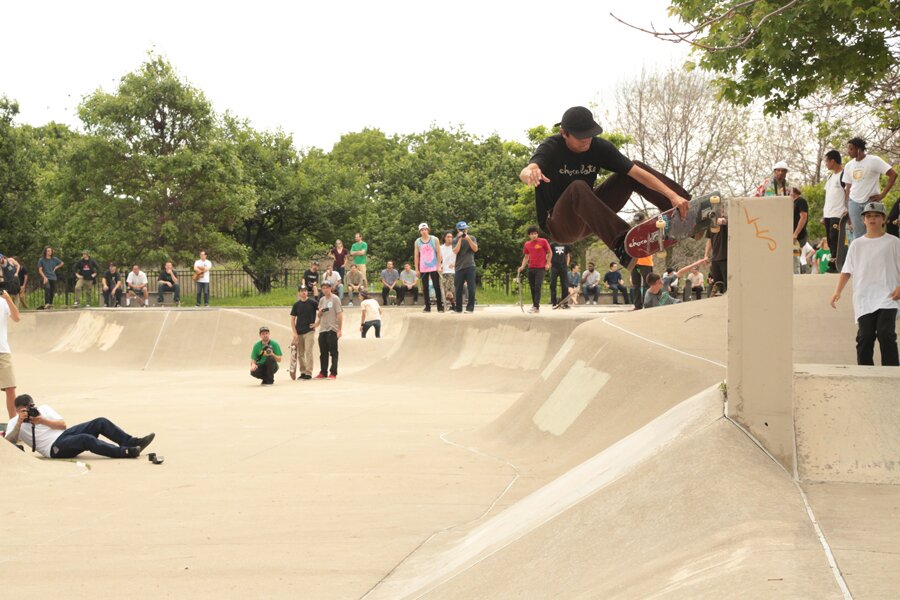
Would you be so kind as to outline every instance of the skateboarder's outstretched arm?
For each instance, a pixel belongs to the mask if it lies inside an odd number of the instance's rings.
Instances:
[[[689,201],[675,193],[676,192],[661,182],[656,176],[636,164],[627,173],[630,177],[665,196],[679,212],[682,219],[686,218],[689,205]]]

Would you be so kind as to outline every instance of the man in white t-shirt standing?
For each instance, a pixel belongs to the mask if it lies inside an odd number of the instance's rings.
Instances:
[[[4,390],[6,395],[6,404],[9,418],[13,417],[16,413],[14,405],[16,385],[11,356],[11,351],[8,341],[8,318],[17,323],[20,319],[20,314],[15,303],[5,287],[0,292],[0,389]]]
[[[206,251],[202,249],[199,253],[199,259],[195,261],[193,268],[194,269],[197,293],[196,302],[197,307],[201,306],[201,299],[203,300],[204,306],[209,307],[210,276],[209,272],[212,267],[212,263],[208,260]]]
[[[862,138],[856,137],[848,141],[848,153],[852,159],[845,167],[843,171],[842,180],[845,185],[845,195],[854,238],[862,237],[867,231],[862,218],[862,208],[869,202],[883,202],[884,197],[890,192],[897,178],[896,172],[889,164],[879,157],[866,155],[866,142]],[[880,191],[880,179],[881,175],[887,175],[888,181],[883,191]]]
[[[838,237],[840,220],[847,211],[846,200],[844,192],[844,185],[842,181],[843,167],[841,156],[839,150],[833,149],[825,154],[824,163],[827,169],[831,171],[825,183],[825,196],[822,221],[824,226],[829,247],[833,251],[829,261],[828,272],[837,272],[835,260],[838,246]]]
[[[857,361],[859,365],[874,365],[874,342],[878,339],[883,366],[900,366],[896,332],[896,320],[900,303],[900,239],[885,233],[886,210],[881,202],[869,202],[862,207],[862,215],[866,228],[866,234],[857,238],[849,248],[836,289],[830,303],[834,308],[847,282],[853,277],[853,296],[854,316],[858,323],[857,346]]]
[[[148,279],[145,273],[140,269],[139,265],[133,265],[133,269],[128,275],[126,279],[127,296],[126,305],[130,305],[132,298],[141,298],[142,306],[146,307],[148,300]]]

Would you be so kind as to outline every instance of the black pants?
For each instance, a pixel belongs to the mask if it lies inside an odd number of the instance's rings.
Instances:
[[[418,296],[419,292],[417,286],[414,286],[410,289],[407,288],[406,285],[401,282],[399,286],[395,288],[397,293],[397,304],[402,306],[407,293],[411,293],[413,297],[413,303],[416,303],[418,300]]]
[[[628,304],[630,300],[629,294],[627,289],[624,285],[620,283],[609,285],[612,292],[613,298],[613,304],[618,304],[618,292],[621,292],[623,296],[623,303]]]
[[[709,288],[710,295],[717,293],[720,294],[724,294],[727,290],[727,260],[713,260],[710,264],[709,278],[711,282]]]
[[[45,305],[52,305],[55,293],[56,292],[57,280],[48,280],[47,284],[43,286],[44,290]]]
[[[874,365],[874,345],[877,338],[881,353],[882,366],[899,366],[896,326],[897,309],[880,309],[874,312],[861,316],[858,321],[857,348],[857,357],[858,365]]]
[[[454,283],[455,291],[454,295],[455,311],[459,313],[463,310],[462,304],[463,288],[467,287],[467,300],[466,309],[469,313],[474,311],[476,299],[476,268],[472,265],[471,267],[457,268],[454,274]]]
[[[887,217],[886,232],[887,233],[896,237],[900,237],[900,201],[894,202],[894,204],[890,212]],[[836,251],[832,250],[834,256]]]
[[[318,340],[320,356],[320,374],[326,374],[337,375],[338,363],[338,339],[336,331],[324,331],[319,334]],[[329,355],[331,358],[331,369],[329,373]]]
[[[703,287],[701,286],[696,286],[698,287],[693,287],[692,286],[691,291],[695,300],[700,300],[702,299]]]
[[[392,289],[396,290],[399,305],[399,288],[395,287],[396,288],[391,288],[387,286],[383,286],[382,292],[383,306],[387,306],[389,301],[389,294]]]
[[[546,269],[528,268],[528,280],[531,292],[533,307],[538,308],[540,307],[542,288],[543,283],[546,272]]]
[[[361,337],[365,339],[367,333],[370,328],[374,328],[376,338],[380,338],[381,324],[380,318],[375,320],[365,321],[362,326]]]
[[[440,275],[436,270],[435,272],[422,273],[421,281],[423,289],[425,310],[430,312],[431,308],[430,295],[430,287],[433,286],[435,293],[437,305],[439,311],[444,311],[444,307],[443,300],[441,296]],[[429,287],[429,279],[431,283]]]
[[[173,292],[173,302],[180,302],[180,284],[174,283],[173,285],[169,286],[162,284],[158,285],[158,289],[157,302],[161,304],[164,300],[164,292]]]
[[[276,360],[271,356],[266,358],[265,364],[258,364],[257,369],[250,372],[251,376],[262,380],[263,383],[267,383],[269,384],[274,383],[274,375],[278,370],[279,366]]]
[[[555,266],[551,264],[549,275],[549,279],[551,304],[555,306],[567,295],[567,288],[568,274],[565,266]],[[557,292],[557,286],[560,291],[558,296]]]
[[[120,306],[122,303],[122,299],[123,293],[121,288],[117,288],[114,293],[108,289],[102,292],[104,303],[106,307],[111,307]],[[114,298],[114,304],[112,303]]]
[[[643,309],[643,304],[644,294],[646,290],[646,278],[652,271],[652,267],[645,265],[637,265],[631,270],[632,294],[633,303],[636,309]]]
[[[840,218],[824,218],[824,224],[828,245],[832,258],[829,267],[829,272],[836,272],[835,260],[837,256],[839,229],[838,229]]]

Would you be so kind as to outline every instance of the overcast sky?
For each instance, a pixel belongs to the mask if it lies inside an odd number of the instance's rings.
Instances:
[[[461,125],[471,133],[523,140],[529,126],[556,123],[567,107],[600,101],[617,83],[643,68],[681,64],[687,49],[632,31],[610,18],[609,12],[640,25],[669,23],[662,0],[543,2],[523,1],[388,2],[271,2],[106,1],[54,2],[34,0],[5,4],[0,50],[0,92],[20,102],[19,122],[40,125],[53,120],[77,126],[76,107],[83,97],[100,87],[113,92],[121,76],[138,68],[151,48],[169,59],[182,77],[204,92],[220,113],[229,110],[261,129],[280,128],[293,135],[295,146],[330,149],[342,134],[373,126],[391,134],[424,131],[432,122],[442,126]]]

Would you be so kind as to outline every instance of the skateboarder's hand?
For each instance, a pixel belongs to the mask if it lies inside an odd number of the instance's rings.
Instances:
[[[535,163],[529,163],[520,173],[520,180],[527,185],[531,187],[536,187],[543,182],[551,182],[542,172],[539,166]]]
[[[682,219],[686,219],[689,203],[690,202],[679,196],[676,196],[672,201],[673,207],[677,209]]]

